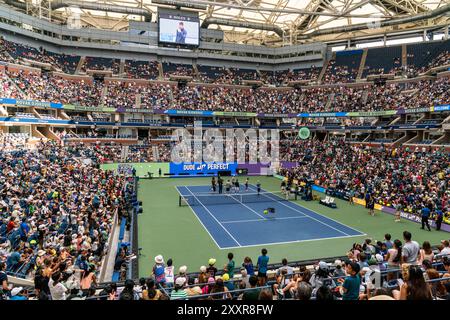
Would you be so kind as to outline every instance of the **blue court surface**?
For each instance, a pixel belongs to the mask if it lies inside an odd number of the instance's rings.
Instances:
[[[304,207],[294,202],[283,200],[279,195],[262,190],[259,201],[246,201],[242,198],[249,199],[257,194],[256,186],[250,185],[248,191],[243,191],[242,185],[239,196],[222,195],[212,194],[209,198],[210,186],[180,186],[176,187],[181,196],[188,198],[193,202],[189,205],[192,210],[218,247],[222,249],[274,244],[278,244],[327,239],[352,237],[366,235],[361,232]],[[269,207],[276,209],[274,215],[266,215],[262,212]]]

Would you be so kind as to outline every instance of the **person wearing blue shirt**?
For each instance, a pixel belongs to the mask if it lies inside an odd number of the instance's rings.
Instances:
[[[178,27],[176,33],[176,41],[174,42],[181,44],[185,44],[186,36],[187,36],[187,32],[184,27],[184,23],[183,22],[179,22]]]
[[[9,300],[13,300],[17,301],[22,300],[28,300],[27,296],[26,296],[24,291],[22,287],[16,287],[11,290],[11,296]]]
[[[384,237],[385,241],[384,243],[386,246],[387,250],[391,249],[392,247],[393,249],[393,242],[391,240],[391,234],[387,233],[387,235],[386,233]]]
[[[430,210],[428,207],[424,206],[421,211],[421,219],[422,225],[421,229],[424,229],[425,224],[426,225],[428,229],[428,231],[431,231],[430,225],[429,224]]]
[[[22,217],[22,221],[20,225],[20,236],[22,241],[26,241],[27,240],[27,236],[30,229],[26,221],[27,220],[25,216],[23,219]]]
[[[14,271],[15,269],[19,264],[21,258],[21,254],[19,252],[15,251],[8,256],[6,263],[7,265],[7,271]]]
[[[265,285],[267,278],[267,273],[269,257],[267,255],[267,249],[263,248],[261,251],[262,255],[258,257],[257,265],[258,273],[257,275],[259,284],[261,286]]]

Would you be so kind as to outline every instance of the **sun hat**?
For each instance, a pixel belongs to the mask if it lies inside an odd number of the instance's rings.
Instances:
[[[201,266],[200,268],[200,272],[205,273],[207,269],[206,266]]]
[[[39,258],[40,257],[46,254],[46,251],[42,250],[39,250],[38,253]]]
[[[211,266],[215,264],[216,263],[216,259],[212,258],[210,258],[208,262],[209,265]]]
[[[158,263],[163,263],[164,261],[163,256],[161,255],[157,255],[155,258],[155,262]]]
[[[186,273],[187,269],[187,266],[181,266],[179,269],[179,273],[182,274]]]
[[[223,273],[222,280],[224,281],[228,281],[230,278],[228,274],[226,272],[224,275]]]
[[[213,277],[209,277],[208,279],[208,283],[211,283],[209,284],[214,283],[215,283],[215,279]]]

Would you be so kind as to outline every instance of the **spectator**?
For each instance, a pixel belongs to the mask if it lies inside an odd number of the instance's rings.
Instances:
[[[284,270],[286,270],[286,272],[285,274],[289,276],[293,274],[293,269],[292,267],[288,265],[288,262],[286,258],[283,258],[282,261],[282,267],[278,268],[277,272],[277,276],[281,275],[281,272]]]
[[[233,279],[234,275],[235,261],[234,263],[233,257],[234,257],[233,253],[228,253],[228,262],[225,267],[224,271],[228,274],[231,279]]]
[[[178,277],[175,281],[175,285],[173,291],[172,289],[171,294],[170,296],[171,300],[185,299],[189,296],[184,288],[186,280],[186,279],[182,277]]]
[[[5,295],[9,294],[10,288],[9,290],[8,278],[6,272],[6,265],[4,262],[0,262],[0,290],[1,292],[0,297],[2,294]]]
[[[424,260],[433,261],[434,259],[434,254],[431,247],[430,243],[428,241],[424,241],[422,247],[422,249],[420,249],[418,257],[418,265],[422,265],[422,264]]]
[[[412,236],[410,232],[404,230],[403,235],[405,242],[402,249],[402,263],[415,264],[417,263],[417,260],[420,248],[418,243],[415,241],[411,240]]]
[[[156,289],[155,282],[153,279],[147,279],[146,282],[146,288],[142,293],[142,299],[145,300],[160,300],[162,296],[162,294],[160,290],[158,289]]]
[[[258,282],[260,286],[261,286],[265,285],[267,278],[267,270],[269,258],[267,255],[267,249],[263,248],[261,251],[261,256],[258,257],[257,267],[258,273]]]
[[[154,260],[155,260],[155,265],[153,266],[152,273],[153,274],[155,278],[156,284],[165,284],[166,281],[165,276],[165,267],[164,260],[162,255],[157,255]]]
[[[57,272],[53,273],[49,281],[49,287],[52,300],[66,300],[67,288],[60,282],[61,278],[61,274],[58,270]]]
[[[165,285],[170,288],[173,287],[174,281],[174,269],[173,262],[171,258],[170,257],[167,261],[167,264],[164,270],[165,276]]]
[[[187,294],[187,296],[192,296],[201,295],[202,293],[202,292],[201,288],[197,285],[195,285],[195,280],[193,277],[189,277],[188,282],[188,286],[185,290]]]
[[[273,295],[271,291],[266,289],[263,289],[262,291],[261,289],[258,300],[263,301],[272,301],[273,299]]]
[[[400,300],[432,300],[432,296],[430,288],[425,281],[423,276],[423,272],[418,265],[409,265],[407,271],[404,275],[404,282],[400,289]]]
[[[302,281],[298,283],[296,293],[297,291],[297,300],[301,300],[303,301],[310,300],[311,298],[312,292],[312,288],[310,284]]]
[[[21,287],[16,287],[11,290],[11,296],[10,300],[17,300],[15,301],[22,300],[28,300],[27,294],[26,294],[25,290]]]
[[[254,268],[253,263],[250,257],[249,258],[248,256],[244,258],[244,261],[242,265],[246,270],[248,275],[250,276],[254,275]]]
[[[232,298],[232,296],[228,291],[227,287],[225,287],[223,278],[218,278],[220,279],[217,279],[215,284],[210,292],[211,296],[209,297],[214,300],[228,300]]]
[[[384,244],[385,244],[387,249],[389,250],[390,249],[393,247],[393,242],[391,240],[391,236],[388,232],[386,235],[385,233],[384,240],[385,238]]]
[[[251,301],[258,300],[260,292],[261,291],[257,288],[258,278],[254,275],[252,276],[250,276],[249,281],[250,287],[251,289],[244,292],[242,298],[242,300],[249,300]]]
[[[208,262],[208,267],[206,271],[209,275],[209,277],[213,277],[214,278],[217,272],[217,268],[214,266],[216,262],[216,259],[212,258],[210,258]]]
[[[332,290],[327,286],[322,286],[318,288],[316,292],[316,300],[319,301],[331,301],[335,300]]]
[[[360,267],[358,263],[352,262],[346,263],[346,273],[349,275],[345,279],[342,284],[342,296],[343,300],[358,300],[360,291],[361,280],[359,275]]]

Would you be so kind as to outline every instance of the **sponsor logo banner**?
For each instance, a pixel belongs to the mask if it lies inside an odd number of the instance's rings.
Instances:
[[[216,175],[220,171],[231,171],[231,175],[235,175],[238,164],[236,163],[214,162],[212,163],[202,162],[200,163],[170,163],[169,167],[169,171],[171,175],[198,175],[202,174],[207,175]]]

